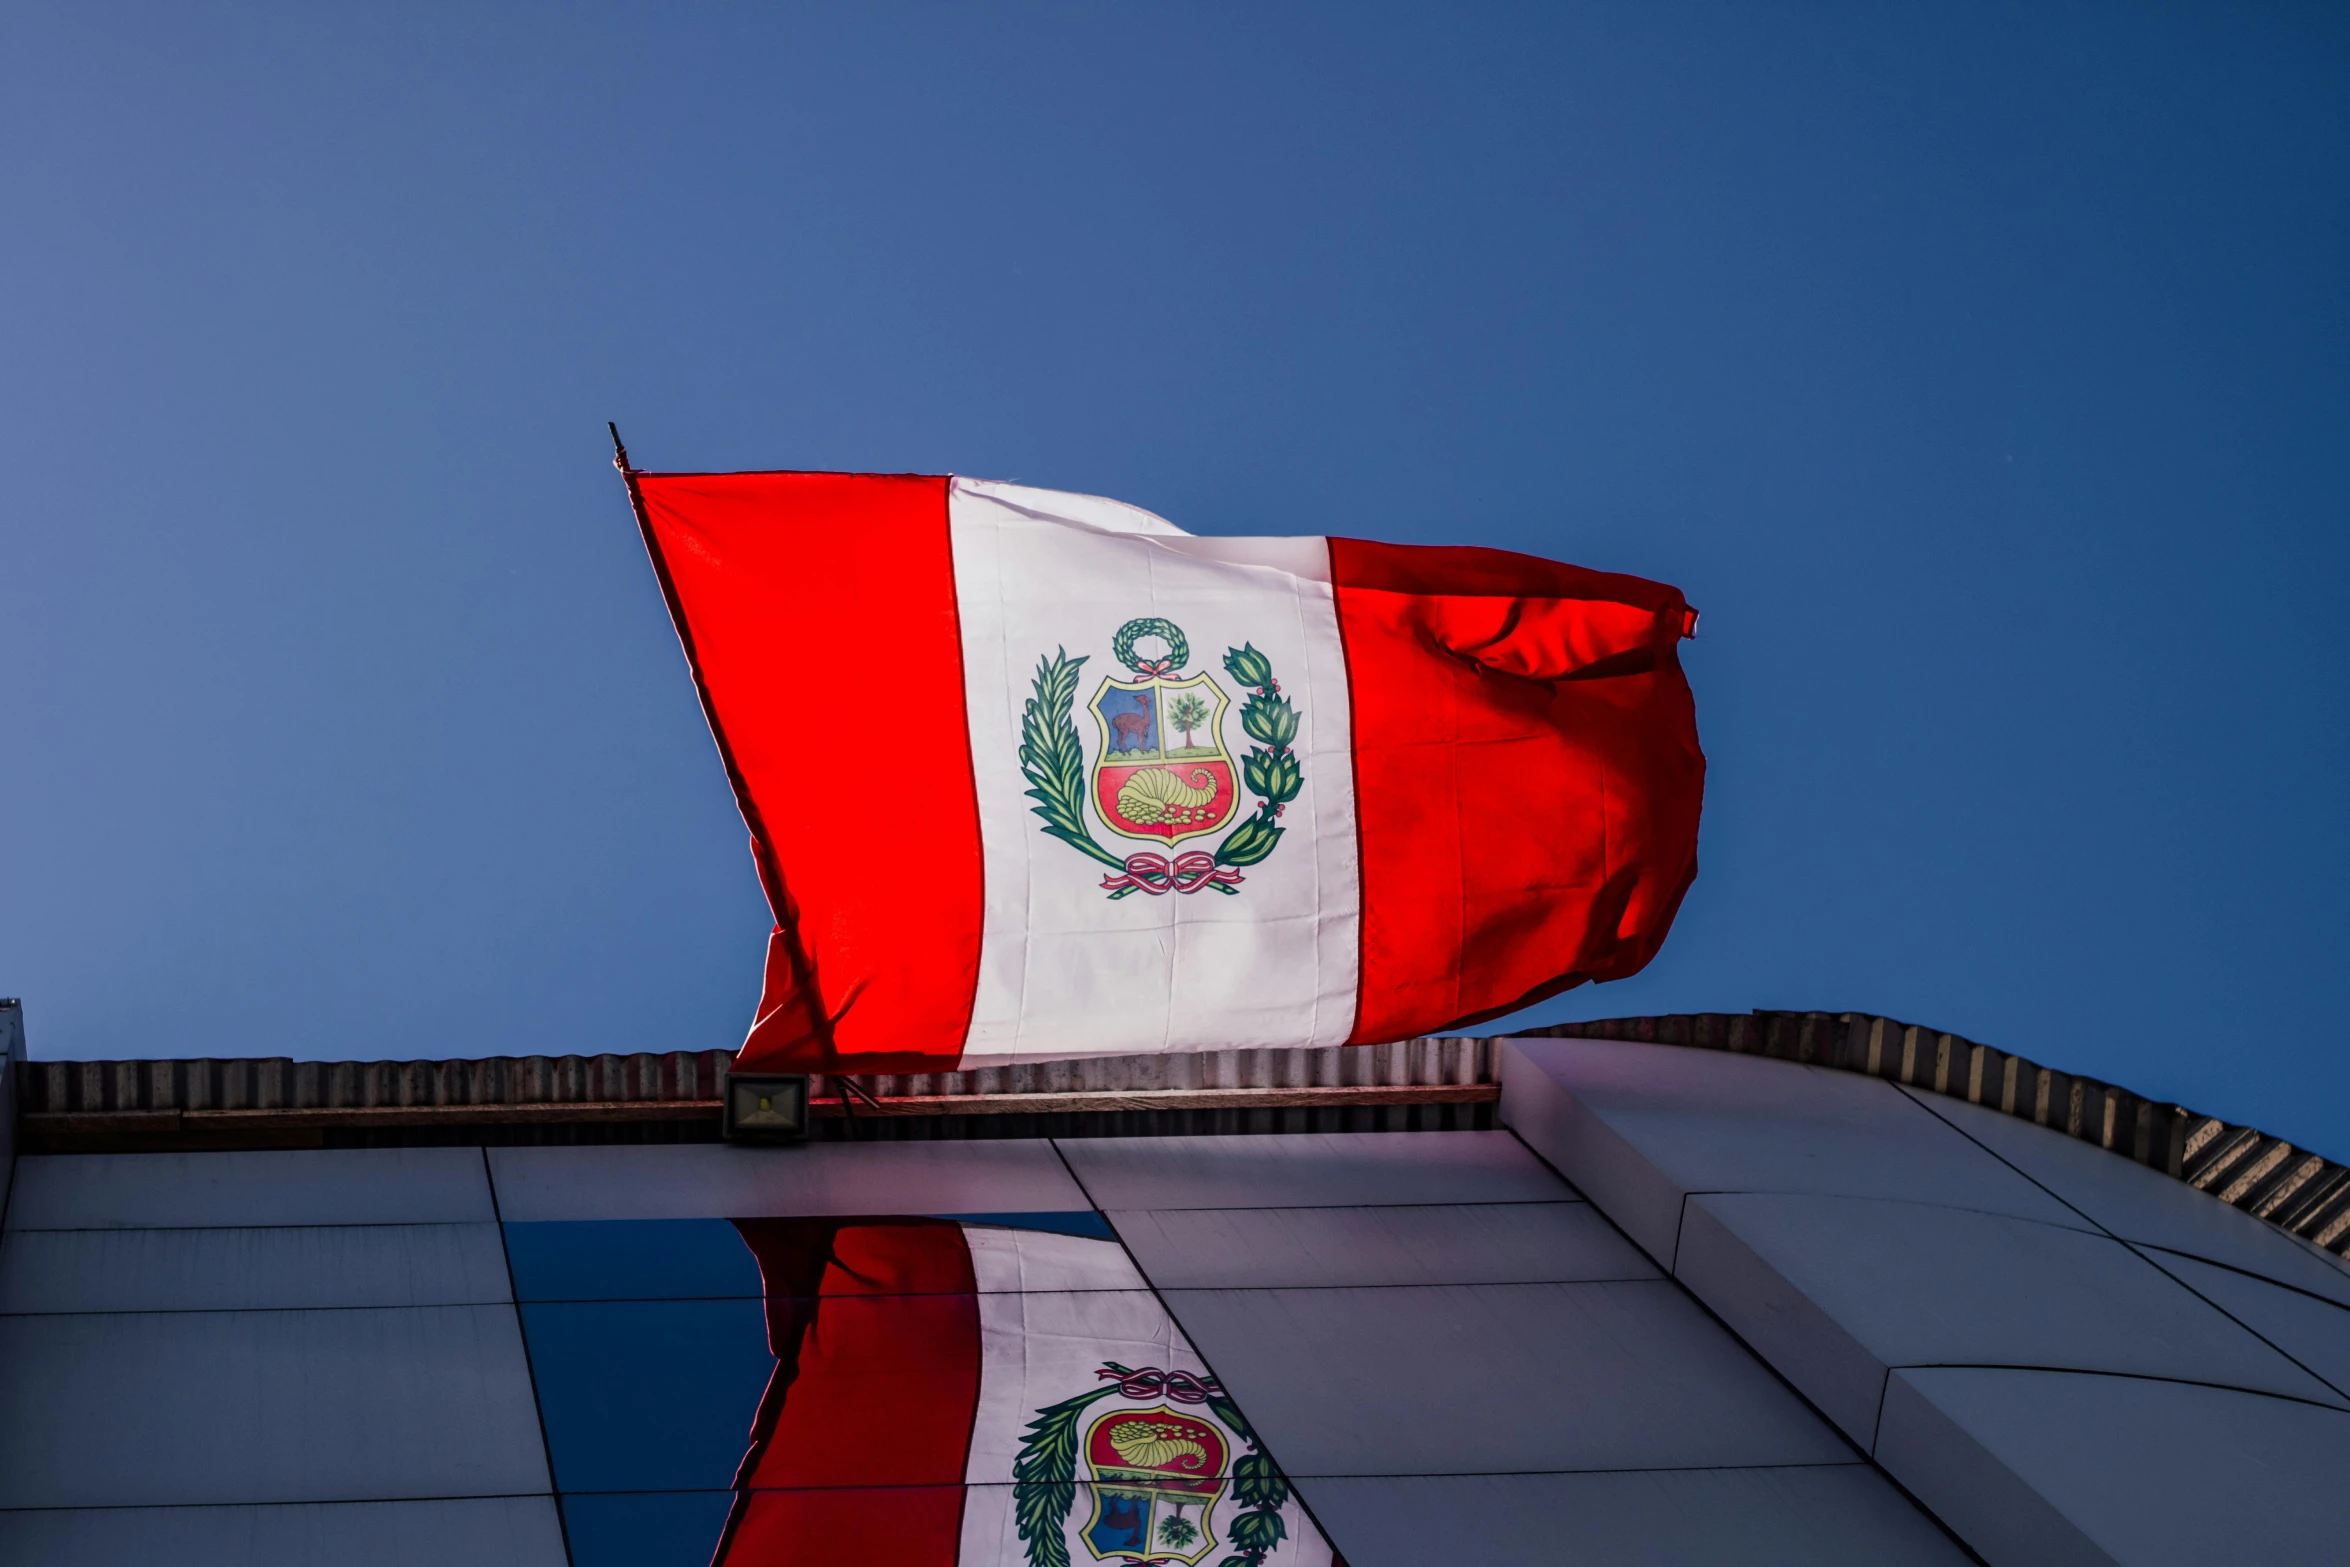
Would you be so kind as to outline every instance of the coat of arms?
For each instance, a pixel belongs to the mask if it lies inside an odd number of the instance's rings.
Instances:
[[[1238,868],[1265,860],[1284,833],[1278,818],[1303,785],[1293,748],[1299,717],[1274,676],[1269,661],[1251,645],[1226,650],[1222,668],[1247,695],[1240,712],[1242,731],[1259,744],[1238,764],[1223,743],[1224,723],[1232,701],[1211,672],[1184,673],[1191,651],[1183,631],[1169,619],[1146,617],[1123,623],[1112,638],[1112,651],[1131,678],[1105,677],[1089,702],[1099,740],[1090,769],[1085,765],[1073,713],[1083,655],[1072,658],[1063,649],[1040,661],[1030,698],[1023,708],[1020,760],[1045,831],[1115,870],[1101,881],[1110,898],[1212,889],[1231,896],[1244,879]],[[1223,830],[1240,811],[1244,786],[1257,805],[1213,850],[1135,851],[1122,855],[1095,839],[1087,819],[1087,805],[1112,836],[1153,842],[1167,849]]]
[[[1228,1445],[1221,1430],[1211,1422],[1161,1406],[1146,1410],[1117,1409],[1096,1418],[1086,1435],[1082,1456],[1092,1477],[1093,1511],[1080,1536],[1101,1559],[1195,1563],[1217,1545],[1212,1524],[1213,1508],[1229,1481]]]
[[[1031,1567],[1070,1567],[1072,1539],[1097,1561],[1132,1563],[1142,1567],[1191,1567],[1217,1549],[1229,1549],[1222,1566],[1261,1567],[1287,1535],[1281,1512],[1289,1497],[1288,1483],[1268,1456],[1258,1451],[1255,1435],[1212,1376],[1107,1363],[1095,1373],[1104,1385],[1036,1412],[1015,1464],[1017,1528]],[[1081,1477],[1093,1503],[1073,1538],[1069,1529]]]

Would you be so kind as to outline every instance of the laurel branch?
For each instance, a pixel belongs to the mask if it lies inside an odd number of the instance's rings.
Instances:
[[[1256,864],[1268,857],[1286,830],[1277,824],[1286,804],[1296,797],[1302,785],[1302,770],[1291,746],[1298,731],[1298,712],[1280,690],[1267,658],[1249,643],[1238,649],[1228,649],[1222,664],[1238,685],[1251,691],[1240,714],[1244,733],[1261,744],[1243,760],[1242,777],[1245,786],[1260,799],[1256,812],[1241,822],[1216,849],[1214,857],[1219,864],[1241,866]]]
[[[1290,1494],[1286,1479],[1269,1456],[1262,1452],[1255,1432],[1229,1398],[1219,1394],[1210,1397],[1207,1408],[1248,1445],[1250,1451],[1234,1460],[1234,1498],[1245,1508],[1231,1520],[1230,1539],[1237,1554],[1224,1558],[1217,1567],[1259,1567],[1287,1535],[1280,1513]]]
[[[1082,813],[1086,790],[1082,752],[1072,714],[1079,673],[1086,656],[1071,658],[1061,648],[1051,657],[1040,660],[1031,697],[1024,705],[1018,754],[1023,774],[1032,786],[1023,792],[1040,803],[1031,809],[1044,820],[1044,831],[1113,868],[1123,868],[1122,858],[1093,840]]]
[[[1082,749],[1073,716],[1079,675],[1086,656],[1069,657],[1063,647],[1040,661],[1022,715],[1019,760],[1044,831],[1110,867],[1122,869],[1126,861],[1093,838],[1085,820],[1086,779]],[[1302,768],[1292,746],[1299,726],[1299,712],[1281,690],[1268,659],[1251,644],[1226,651],[1222,667],[1249,694],[1241,709],[1242,731],[1259,744],[1242,759],[1241,782],[1258,799],[1256,810],[1232,829],[1212,853],[1217,865],[1237,867],[1259,864],[1272,853],[1286,829],[1278,823],[1285,807],[1302,789]],[[1121,628],[1114,655],[1130,663],[1133,639],[1152,634],[1166,639],[1179,657],[1188,657],[1188,645],[1170,621],[1134,621]],[[1237,896],[1235,887],[1215,881],[1216,891]],[[1134,890],[1127,886],[1109,894],[1113,902]]]
[[[1118,1390],[1115,1383],[1046,1407],[1030,1425],[1014,1467],[1016,1528],[1032,1567],[1070,1567],[1063,1526],[1075,1500],[1077,1428],[1080,1414],[1094,1402]],[[1126,1369],[1112,1363],[1110,1368],[1123,1374]]]

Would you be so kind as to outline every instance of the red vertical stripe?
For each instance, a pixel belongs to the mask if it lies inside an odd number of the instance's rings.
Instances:
[[[873,1567],[954,1567],[959,1552],[966,1466],[980,1384],[983,1347],[969,1246],[958,1223],[912,1219],[844,1220],[736,1220],[761,1267],[776,1370],[762,1402],[735,1486],[739,1494],[713,1567],[772,1567],[817,1560]]]
[[[753,851],[777,919],[760,1011],[738,1063],[746,1070],[922,1071],[952,1068],[963,1046],[976,987],[982,923],[982,849],[970,758],[944,478],[768,473],[636,476],[643,524],[753,840]]]
[[[1690,616],[1679,591],[1662,585],[1484,548],[1398,546],[1331,540],[1338,617],[1348,665],[1361,849],[1362,965],[1354,1043],[1389,1041],[1481,1020],[1584,982],[1630,976],[1654,956],[1693,877],[1704,764],[1676,647]]]

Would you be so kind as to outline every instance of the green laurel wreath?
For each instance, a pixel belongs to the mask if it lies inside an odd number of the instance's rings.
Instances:
[[[1166,657],[1155,662],[1177,671],[1189,661],[1189,645],[1184,633],[1172,622],[1163,618],[1150,617],[1128,621],[1113,635],[1112,655],[1130,670],[1140,674],[1144,662],[1135,658],[1135,645],[1143,636],[1155,636],[1170,645]]]
[[[1063,1526],[1074,1504],[1078,1422],[1083,1410],[1119,1389],[1113,1383],[1041,1409],[1029,1426],[1014,1465],[1016,1529],[1032,1567],[1070,1567]],[[1287,1536],[1280,1513],[1291,1492],[1285,1477],[1261,1447],[1255,1432],[1228,1397],[1219,1392],[1209,1396],[1206,1408],[1250,1448],[1233,1463],[1233,1496],[1243,1509],[1231,1520],[1230,1541],[1235,1553],[1224,1557],[1216,1567],[1260,1567]],[[1104,1370],[1125,1378],[1131,1368],[1105,1361]]]
[[[1083,655],[1071,658],[1063,648],[1040,660],[1022,716],[1018,757],[1044,831],[1111,868],[1124,869],[1124,859],[1094,839],[1085,821],[1085,768],[1073,711]],[[1250,644],[1225,652],[1223,668],[1248,694],[1241,711],[1242,731],[1259,744],[1242,760],[1242,782],[1259,803],[1212,852],[1218,866],[1242,867],[1260,863],[1272,853],[1286,829],[1278,823],[1284,808],[1302,789],[1302,768],[1293,748],[1299,713],[1281,690],[1268,659]],[[1172,659],[1188,660],[1188,644],[1172,622],[1140,619],[1121,628],[1112,653],[1132,668],[1132,642],[1146,634],[1169,641]],[[1108,895],[1113,902],[1135,890],[1126,886]],[[1216,891],[1237,896],[1234,887],[1217,881]]]

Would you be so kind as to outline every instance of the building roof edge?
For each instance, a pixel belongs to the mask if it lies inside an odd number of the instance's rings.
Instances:
[[[1722,1050],[1858,1072],[1976,1104],[2062,1133],[2181,1180],[2337,1258],[2350,1257],[2350,1168],[2279,1138],[2082,1075],[2064,1072],[1956,1035],[1874,1014],[1758,1010],[1749,1014],[1677,1014],[1595,1020],[1523,1031],[1523,1037],[1592,1038]]]

